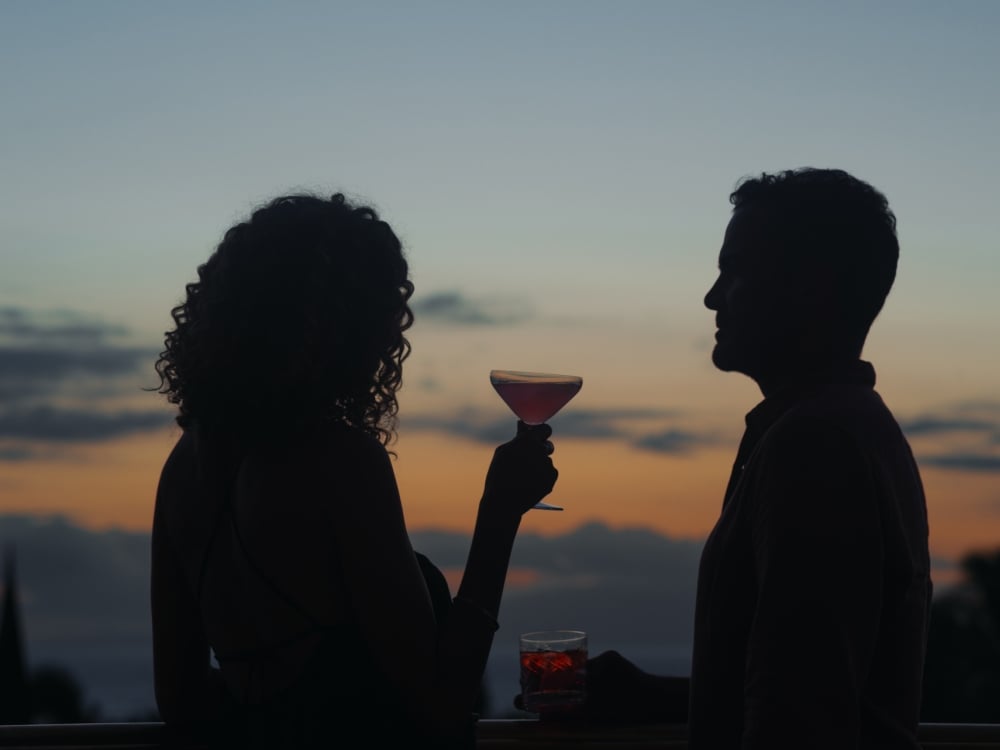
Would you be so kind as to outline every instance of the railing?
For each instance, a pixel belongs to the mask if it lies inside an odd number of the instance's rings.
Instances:
[[[605,725],[565,724],[516,719],[512,720],[489,719],[478,722],[478,750],[566,750],[573,748],[591,748],[595,750],[653,750],[687,748],[686,727],[679,725],[646,724],[642,725]],[[174,733],[160,722],[135,723],[19,725],[0,726],[0,748],[11,750],[199,750],[206,746],[195,738]],[[921,745],[927,750],[1000,750],[1000,724],[921,724],[919,734]]]

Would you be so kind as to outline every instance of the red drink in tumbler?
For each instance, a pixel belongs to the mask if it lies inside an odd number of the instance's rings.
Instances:
[[[571,712],[580,708],[586,695],[586,665],[588,656],[586,640],[586,634],[578,631],[550,631],[541,633],[526,634],[521,637],[520,664],[521,694],[525,710],[536,713]]]

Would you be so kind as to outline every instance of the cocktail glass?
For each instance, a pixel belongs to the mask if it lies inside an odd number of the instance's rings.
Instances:
[[[544,423],[557,413],[565,404],[575,396],[582,386],[582,378],[578,376],[494,369],[490,373],[490,381],[494,388],[507,405],[520,420],[530,425],[536,425]],[[564,510],[560,507],[539,501],[533,508],[551,510]]]

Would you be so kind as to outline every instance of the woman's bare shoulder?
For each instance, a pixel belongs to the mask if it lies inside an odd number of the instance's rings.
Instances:
[[[324,473],[331,470],[340,471],[353,467],[368,468],[387,461],[387,452],[381,443],[374,437],[360,430],[344,425],[334,424],[315,429],[264,445],[253,452],[255,460],[281,467],[294,468],[301,471]]]
[[[174,494],[179,490],[181,485],[189,484],[195,473],[196,468],[193,439],[189,433],[183,432],[168,455],[160,472],[157,494],[158,498],[167,495]]]
[[[208,501],[204,488],[199,481],[193,436],[186,432],[181,435],[168,455],[161,470],[156,490],[153,522],[154,532],[162,537],[167,532],[174,538],[174,545],[185,546],[193,537],[198,536],[204,506]]]
[[[370,491],[378,492],[390,481],[395,482],[387,451],[377,439],[360,430],[340,425],[331,425],[253,449],[243,465],[242,478],[250,484],[265,488],[272,493],[276,487],[283,487],[303,497],[314,496],[327,497],[331,492],[346,499]]]

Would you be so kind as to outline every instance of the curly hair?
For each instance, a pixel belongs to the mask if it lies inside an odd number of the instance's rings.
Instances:
[[[818,267],[821,263],[837,271],[844,293],[843,314],[846,322],[859,331],[866,331],[880,312],[895,279],[899,253],[895,216],[884,194],[843,170],[806,167],[743,179],[729,197],[735,211],[755,204],[771,209],[773,218],[769,225],[779,252],[786,261],[802,266]]]
[[[395,437],[398,390],[402,383],[402,365],[411,348],[403,333],[412,325],[413,315],[408,303],[414,289],[399,239],[371,206],[352,205],[340,192],[327,199],[309,193],[280,196],[254,211],[249,219],[230,228],[208,260],[198,268],[198,281],[186,285],[186,300],[170,311],[176,327],[165,333],[165,347],[154,366],[160,378],[159,392],[178,407],[177,421],[181,428],[245,438],[339,422],[361,429],[386,445]]]

